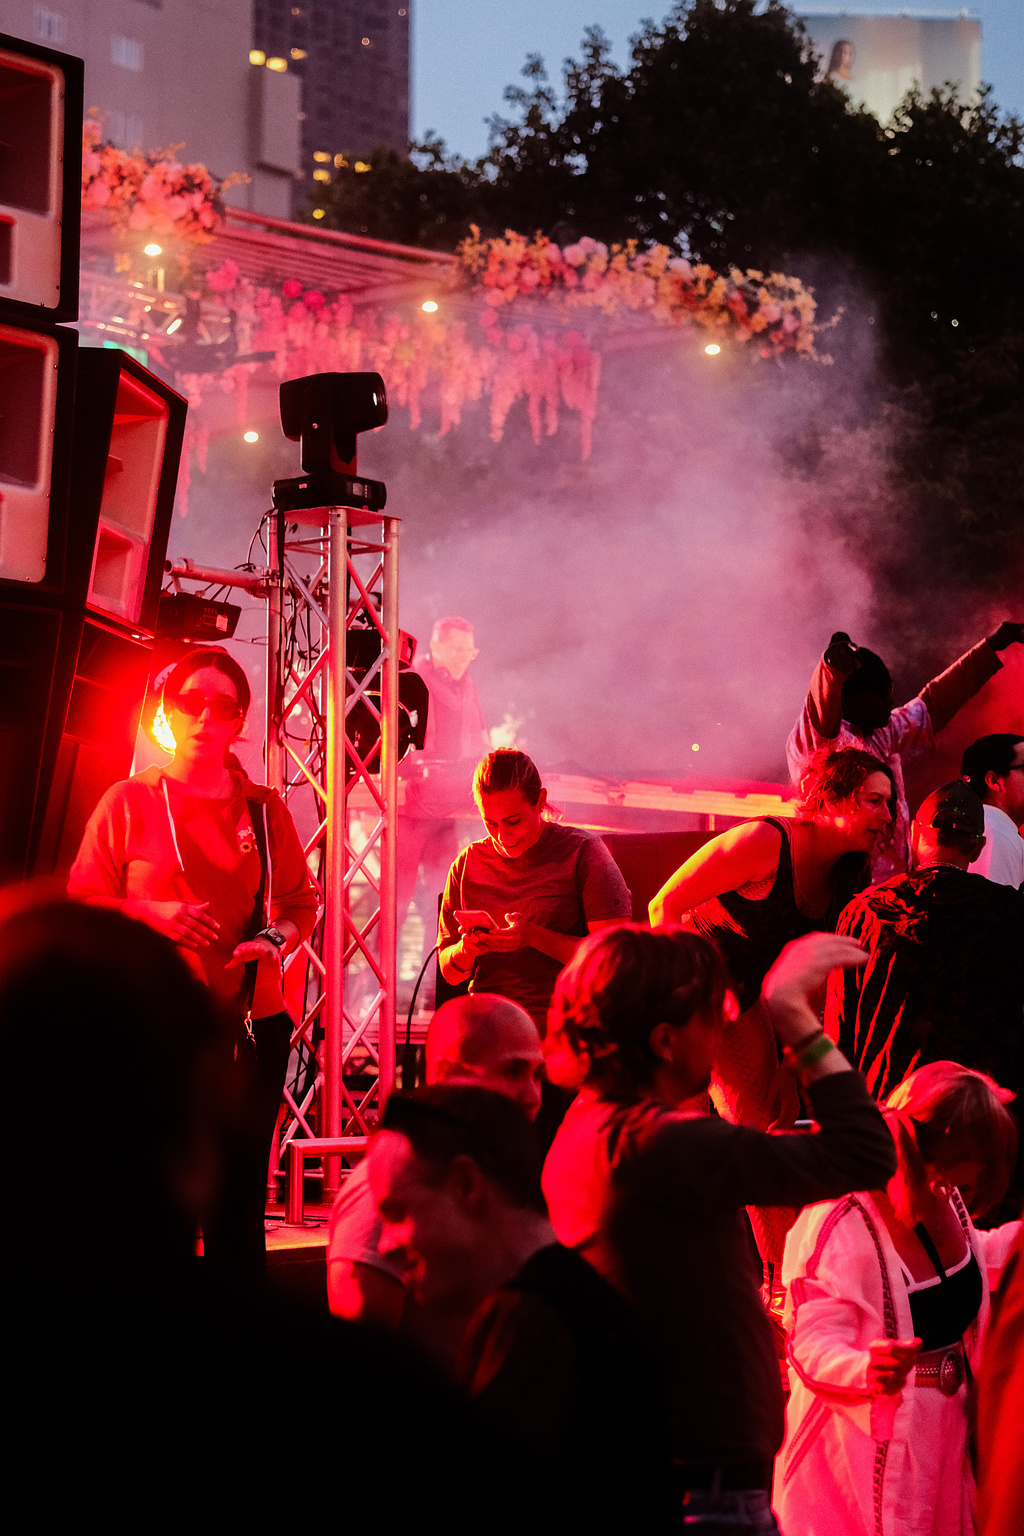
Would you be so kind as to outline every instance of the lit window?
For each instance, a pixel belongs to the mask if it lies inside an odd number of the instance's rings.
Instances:
[[[42,7],[36,6],[33,15],[33,28],[35,37],[42,42],[60,46],[67,41],[67,23],[65,17]]]
[[[321,219],[325,216],[325,212],[322,208],[318,208],[313,211],[313,215],[314,219]]]
[[[313,171],[313,179],[319,182],[328,183],[330,180],[330,173],[327,169],[319,168]]]
[[[341,152],[334,155],[334,164],[336,168],[346,167],[349,163]]]
[[[328,152],[322,151],[315,151],[313,157],[316,162],[321,163],[329,163],[332,157]]]
[[[288,67],[287,62],[284,58],[278,57],[269,57],[266,62],[266,67],[270,70],[276,72],[286,72]]]
[[[248,56],[250,64],[258,66],[263,66],[266,62],[266,55],[264,51],[259,49],[251,49]]]
[[[372,169],[371,164],[363,161],[356,161],[354,165],[354,170],[358,173],[364,173],[368,172]]]
[[[139,71],[143,70],[144,54],[143,43],[120,35],[114,35],[111,39],[111,63],[133,71]]]
[[[290,51],[290,57],[294,60],[301,60],[307,58],[307,51],[301,48],[293,47]]]

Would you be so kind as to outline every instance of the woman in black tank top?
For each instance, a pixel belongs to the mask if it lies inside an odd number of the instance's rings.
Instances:
[[[707,843],[671,877],[649,906],[653,927],[679,923],[714,940],[725,959],[740,1012],[723,1034],[711,1094],[718,1112],[731,1121],[766,1129],[773,1124],[791,1124],[799,1108],[794,1085],[779,1080],[777,1046],[760,985],[787,943],[813,930],[833,931],[844,905],[868,880],[868,854],[891,824],[892,776],[886,764],[864,752],[851,748],[819,755],[804,776],[796,819],[763,818],[734,828]],[[777,1263],[791,1217],[786,1213],[750,1213],[762,1258]]]

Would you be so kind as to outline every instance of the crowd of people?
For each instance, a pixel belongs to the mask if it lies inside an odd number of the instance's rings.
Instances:
[[[901,768],[995,671],[1024,628],[1007,622],[899,710],[882,659],[834,634],[788,746],[800,794],[795,816],[749,822],[710,840],[668,880],[639,925],[624,878],[600,838],[550,819],[537,766],[511,747],[485,752],[471,778],[484,836],[452,856],[438,913],[438,968],[460,991],[429,1022],[423,1087],[392,1095],[332,1211],[327,1250],[328,1318],[298,1320],[260,1288],[262,1184],[288,1050],[280,963],[310,932],[317,907],[297,836],[279,797],[245,779],[231,750],[250,700],[245,674],[216,648],[186,656],[166,681],[163,704],[177,744],[170,765],[113,787],[95,809],[65,895],[23,893],[0,912],[0,1039],[10,1099],[40,1017],[60,1046],[46,1091],[62,1126],[85,1142],[85,1109],[106,1092],[138,1105],[116,1231],[96,1226],[84,1188],[66,1196],[56,1267],[39,1286],[7,1280],[29,1328],[13,1357],[16,1386],[69,1424],[104,1383],[117,1433],[155,1478],[231,1421],[231,1443],[203,1466],[210,1507],[228,1507],[259,1468],[249,1437],[283,1337],[300,1340],[310,1412],[334,1427],[365,1413],[359,1484],[375,1476],[396,1514],[466,1525],[833,1536],[1009,1536],[1024,1529],[1024,1248],[1018,1126],[1024,1003],[1024,735],[985,735],[964,753],[961,779],[936,787],[910,815]],[[476,692],[466,686],[474,638],[463,620],[435,629],[429,690],[460,716],[434,721],[461,776],[485,740]],[[402,902],[410,901],[420,865],[449,838],[442,801],[415,796]],[[75,1307],[66,1308],[67,1254],[76,1264]],[[100,1423],[81,1442],[102,1462]],[[15,1437],[28,1467],[31,1433]]]

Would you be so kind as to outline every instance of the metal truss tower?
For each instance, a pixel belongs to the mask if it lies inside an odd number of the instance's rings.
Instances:
[[[318,893],[319,915],[313,934],[288,958],[284,997],[293,1021],[292,1048],[276,1162],[288,1161],[288,1221],[302,1221],[302,1167],[306,1154],[324,1157],[324,1197],[336,1192],[345,1155],[358,1156],[394,1082],[396,1059],[396,867],[399,655],[398,586],[399,519],[362,509],[336,507],[268,515],[273,532],[271,564],[266,569],[214,570],[183,559],[168,566],[174,581],[242,588],[267,601],[266,781],[285,799],[300,835]]]
[[[302,513],[276,514],[276,571],[269,589],[267,781],[282,793],[300,831],[318,890],[321,917],[311,938],[291,957],[285,992],[294,1019],[292,1064],[285,1090],[286,1116],[280,1132],[280,1155],[295,1142],[300,1220],[303,1155],[324,1153],[324,1196],[329,1197],[339,1185],[341,1154],[359,1152],[395,1080],[396,899],[395,895],[398,739],[398,519],[354,508],[331,508]],[[288,1219],[296,1219],[294,1194]]]

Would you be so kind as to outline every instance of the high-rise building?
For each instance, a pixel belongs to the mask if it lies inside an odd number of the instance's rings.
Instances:
[[[252,66],[252,0],[45,0],[0,0],[0,31],[79,56],[85,60],[85,106],[103,112],[105,136],[121,148],[149,150],[182,143],[185,161],[200,161],[220,179],[235,171],[248,174],[248,182],[229,189],[230,204],[281,217],[290,216],[299,163],[299,81],[283,70],[275,73]]]
[[[828,0],[823,4],[808,0],[794,6],[821,60],[823,74],[846,92],[856,105],[863,105],[885,123],[911,86],[916,86],[925,96],[951,82],[956,84],[963,100],[975,99],[981,83],[982,63],[981,21],[966,10],[888,9],[884,4],[866,9]]]
[[[410,11],[412,0],[253,0],[253,61],[297,75],[301,82],[301,174],[294,182],[295,209],[304,206],[314,180],[326,181],[341,157],[368,157],[375,145],[386,144],[404,154],[409,136]]]

